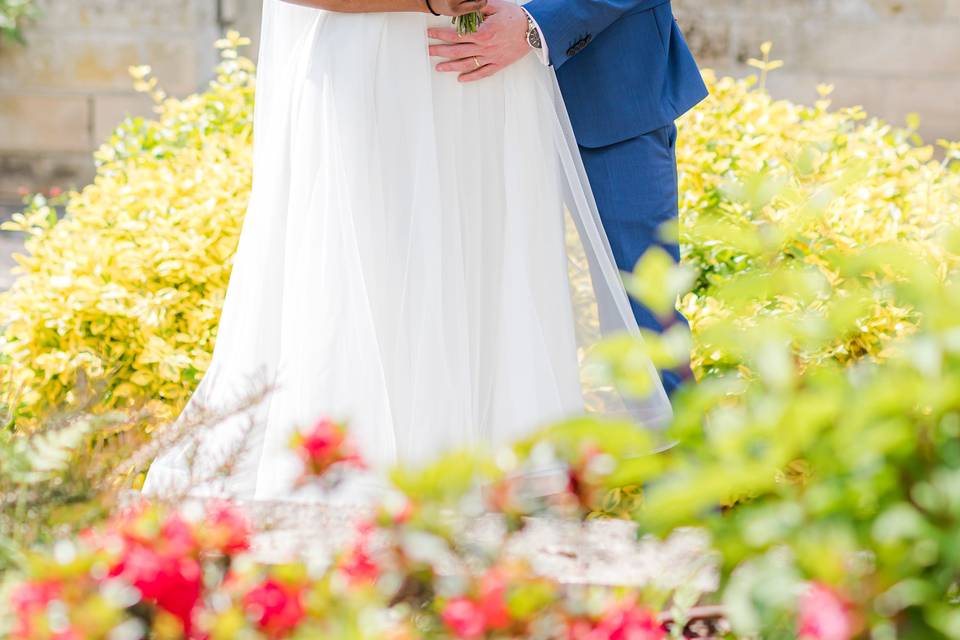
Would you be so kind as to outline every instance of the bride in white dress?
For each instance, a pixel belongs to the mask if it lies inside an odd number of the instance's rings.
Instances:
[[[256,104],[253,189],[222,314],[212,362],[181,419],[200,408],[229,407],[250,390],[252,379],[274,382],[277,389],[254,411],[252,426],[239,416],[202,432],[196,441],[164,453],[153,463],[144,488],[149,495],[175,491],[253,499],[300,499],[290,491],[300,470],[288,447],[292,430],[325,416],[348,420],[352,440],[374,470],[399,462],[419,462],[454,448],[504,445],[547,423],[585,410],[580,365],[588,339],[576,330],[565,239],[565,210],[576,224],[593,276],[592,305],[599,306],[606,330],[638,331],[598,217],[552,72],[532,55],[493,77],[467,85],[434,70],[428,54],[427,27],[449,25],[450,18],[420,13],[335,13],[272,0],[265,0]],[[671,409],[651,365],[652,394],[631,405],[632,414],[649,423],[664,423]],[[196,466],[214,471],[242,442],[243,452],[227,476],[198,482]]]

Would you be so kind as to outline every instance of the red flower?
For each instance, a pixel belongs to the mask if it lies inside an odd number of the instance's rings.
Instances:
[[[335,465],[344,463],[359,467],[364,467],[362,460],[353,448],[347,441],[347,432],[345,427],[328,419],[324,418],[319,420],[309,429],[303,432],[295,434],[292,443],[294,449],[305,465],[305,476],[321,477]]]
[[[377,580],[381,573],[380,568],[373,558],[369,548],[371,536],[375,526],[371,523],[362,523],[357,527],[358,537],[339,564],[339,569],[348,579],[354,585],[371,583]]]
[[[380,569],[370,552],[370,536],[373,535],[374,527],[373,523],[364,522],[357,525],[357,538],[353,545],[341,561],[339,568],[351,583],[355,585],[375,582],[380,576]]]
[[[20,584],[15,588],[10,596],[10,603],[15,612],[36,610],[45,608],[50,602],[58,598],[62,591],[62,584],[56,581],[45,581],[41,582],[28,582]]]
[[[166,555],[177,557],[192,555],[199,551],[199,546],[192,526],[178,514],[174,513],[166,517],[161,528],[159,539],[154,542],[155,547],[163,550]]]
[[[811,640],[848,640],[854,636],[854,625],[848,605],[831,589],[823,585],[815,583],[800,597],[798,617],[798,631],[800,638]]]
[[[61,188],[57,187],[52,187],[49,193],[50,197],[55,197],[53,198],[60,196],[63,192]]]
[[[567,626],[567,640],[584,640],[588,638],[593,630],[593,626],[592,622],[586,619],[579,618],[568,621]]]
[[[502,630],[509,628],[512,620],[508,609],[506,597],[507,589],[507,583],[502,573],[492,568],[480,580],[478,597],[479,605],[483,615],[487,629]]]
[[[621,605],[612,609],[606,614],[594,625],[579,620],[570,625],[568,632],[569,640],[666,640],[667,634],[663,627],[652,612],[634,607]]]
[[[346,440],[346,431],[342,426],[326,418],[317,421],[308,431],[304,433],[301,448],[309,461],[322,463],[339,459],[341,446],[342,448]]]
[[[480,606],[467,598],[460,597],[448,601],[441,614],[442,621],[457,638],[469,640],[483,636],[486,630],[486,622],[484,614]]]
[[[26,639],[35,637],[34,618],[44,614],[50,603],[60,597],[62,590],[62,584],[54,581],[45,581],[43,582],[28,582],[17,586],[10,596],[9,601],[15,617],[15,623],[12,633],[12,639]]]
[[[177,513],[169,513],[164,509],[143,502],[129,508],[116,516],[110,523],[109,529],[117,535],[121,536],[126,544],[138,544],[145,545],[171,556],[194,555],[199,549],[193,527]]]
[[[243,513],[228,501],[216,500],[208,503],[203,529],[199,532],[203,538],[206,548],[230,556],[249,550],[252,526]]]
[[[120,557],[110,572],[111,576],[121,578],[139,590],[143,601],[169,613],[180,621],[186,634],[191,632],[194,613],[201,597],[202,585],[202,571],[198,558],[199,548],[193,527],[177,513],[168,514],[165,510],[143,502],[118,515],[110,524],[121,543]]]
[[[376,581],[380,573],[379,567],[363,547],[354,547],[348,555],[345,561],[341,564],[340,569],[348,578],[354,584],[362,584]]]
[[[120,577],[138,589],[144,602],[151,603],[174,616],[180,621],[186,634],[190,632],[192,625],[194,612],[201,596],[202,584],[202,572],[199,562],[192,556],[184,556],[167,553],[161,554],[149,546],[135,543],[130,545],[125,551],[121,560],[110,574],[115,577]]]
[[[271,638],[282,638],[294,631],[303,619],[305,615],[302,600],[302,595],[300,590],[271,579],[267,580],[250,590],[243,598],[244,609],[251,615],[261,630]]]

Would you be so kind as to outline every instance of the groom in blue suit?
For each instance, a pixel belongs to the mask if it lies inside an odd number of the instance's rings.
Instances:
[[[523,6],[504,0],[491,0],[484,12],[489,15],[477,33],[459,36],[453,30],[431,29],[429,35],[440,42],[431,46],[431,55],[446,59],[437,65],[438,70],[460,73],[460,80],[466,82],[487,78],[532,52],[546,64],[554,66],[608,239],[620,270],[631,271],[647,249],[658,244],[679,261],[679,250],[675,242],[660,239],[659,226],[678,217],[678,190],[675,148],[677,133],[674,121],[705,98],[708,93],[694,59],[673,16],[670,0],[531,0]],[[666,328],[648,309],[634,301],[633,310],[640,327],[659,332]],[[661,373],[666,391],[671,394],[689,371],[665,371]]]

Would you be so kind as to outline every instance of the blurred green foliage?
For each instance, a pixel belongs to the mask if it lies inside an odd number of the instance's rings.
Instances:
[[[648,530],[664,533],[684,524],[709,527],[732,578],[726,599],[735,621],[751,621],[764,638],[796,638],[795,615],[781,615],[783,608],[795,607],[804,581],[828,585],[853,604],[873,638],[960,638],[960,555],[956,541],[960,526],[960,236],[953,214],[959,204],[955,192],[942,195],[947,211],[918,209],[911,214],[931,226],[923,238],[892,236],[873,243],[825,244],[818,235],[815,260],[786,254],[783,247],[810,246],[807,225],[794,223],[790,208],[804,210],[803,219],[823,221],[852,191],[861,191],[863,171],[830,184],[828,198],[821,183],[802,179],[802,164],[775,175],[729,176],[731,187],[715,194],[716,203],[699,214],[715,246],[735,247],[745,268],[699,279],[696,287],[724,310],[697,337],[737,366],[713,368],[701,382],[684,390],[676,405],[676,420],[669,434],[682,444],[661,457],[664,466],[628,479],[631,484],[646,484],[645,507],[637,518]],[[811,357],[869,331],[863,320],[893,307],[908,310],[910,330],[887,337],[872,358]],[[627,340],[605,352],[613,372],[624,371],[618,360],[631,358],[632,350],[666,353],[656,336],[647,336],[647,345]],[[931,161],[916,171],[954,175],[949,163]],[[655,257],[642,259],[635,278],[644,272]],[[773,597],[782,582],[784,598]]]
[[[33,0],[0,0],[0,43],[5,40],[22,44],[26,43],[21,28],[24,21],[37,16],[38,12]]]

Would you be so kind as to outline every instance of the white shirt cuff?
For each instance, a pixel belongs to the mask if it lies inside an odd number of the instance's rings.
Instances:
[[[543,36],[543,33],[533,16],[531,15],[524,8],[524,11],[540,34],[542,47],[541,49],[535,50],[542,64],[549,66],[550,62],[548,46]]]

